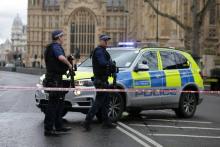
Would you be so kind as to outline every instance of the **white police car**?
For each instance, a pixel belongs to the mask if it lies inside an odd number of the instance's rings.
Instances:
[[[174,110],[178,117],[188,118],[193,116],[196,110],[197,105],[201,103],[202,99],[199,93],[200,90],[203,90],[203,82],[199,68],[191,56],[187,53],[173,49],[165,48],[144,48],[122,47],[107,49],[113,60],[115,60],[120,71],[117,75],[117,88],[127,90],[135,89],[135,92],[126,92],[110,93],[111,97],[110,109],[109,110],[109,116],[114,120],[119,120],[125,110],[126,111],[132,114],[139,114],[142,110],[163,109],[170,109]],[[91,59],[87,58],[78,68],[76,75],[76,86],[82,89],[73,92],[69,92],[66,96],[66,107],[63,116],[69,111],[74,111],[86,113],[93,103],[95,96],[95,91],[83,91],[83,89],[93,89],[93,84],[90,78],[93,76]],[[47,96],[44,92],[38,90],[35,95],[37,105],[43,112],[47,103]],[[38,86],[42,86],[41,84],[44,77],[43,75]],[[181,91],[194,91],[194,93],[187,93]],[[101,119],[100,113],[98,113],[96,118]],[[63,75],[63,79],[68,81],[69,80]],[[109,82],[112,83],[112,78],[109,78]]]

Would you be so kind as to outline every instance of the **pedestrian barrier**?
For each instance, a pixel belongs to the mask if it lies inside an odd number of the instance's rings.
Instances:
[[[184,90],[162,89],[142,89],[138,88],[124,89],[104,89],[86,88],[78,88],[76,85],[76,88],[59,88],[45,87],[39,86],[34,87],[20,86],[12,86],[6,85],[8,86],[2,85],[4,86],[0,86],[0,91],[10,90],[25,91],[39,90],[54,91],[79,91],[96,92],[124,92],[129,93],[140,92],[144,92],[148,93],[153,92],[157,93],[161,92],[168,93],[195,93],[212,94],[220,94],[220,91],[201,90],[197,91],[188,90]]]

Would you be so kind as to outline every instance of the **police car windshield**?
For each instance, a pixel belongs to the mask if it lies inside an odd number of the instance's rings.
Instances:
[[[109,49],[107,50],[111,56],[113,61],[116,61],[117,67],[122,68],[126,68],[130,67],[133,62],[137,56],[139,52],[138,50],[130,49],[131,50],[127,49],[119,49],[121,50],[115,49]],[[90,58],[88,58],[79,66],[82,67],[92,67],[92,62]]]

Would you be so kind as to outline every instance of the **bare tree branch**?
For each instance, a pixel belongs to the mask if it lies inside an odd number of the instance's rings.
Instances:
[[[201,26],[203,24],[204,18],[208,10],[211,6],[214,6],[214,0],[207,0],[207,1],[201,11],[197,14],[198,20],[198,24]]]
[[[148,3],[155,12],[159,15],[167,18],[170,19],[176,23],[182,28],[185,30],[191,30],[192,28],[188,26],[183,23],[176,17],[163,12],[162,12],[155,7],[152,1],[153,0],[143,0]]]

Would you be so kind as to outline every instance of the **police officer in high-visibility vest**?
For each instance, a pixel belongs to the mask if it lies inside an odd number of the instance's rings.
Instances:
[[[44,86],[47,87],[62,87],[62,75],[66,73],[68,69],[71,70],[73,69],[72,65],[67,59],[65,56],[64,48],[63,50],[62,45],[64,41],[64,35],[63,31],[59,30],[57,30],[52,32],[52,38],[53,42],[47,46],[45,51],[44,53],[46,68],[46,73],[44,82]],[[44,124],[45,124],[44,131],[45,136],[57,136],[61,134],[70,130],[72,129],[69,127],[64,127],[62,121],[62,115],[64,107],[64,99],[66,92],[60,91],[48,91],[49,95],[49,99],[47,108],[46,109]]]
[[[91,54],[93,68],[94,78],[93,76],[93,81],[95,88],[101,89],[105,89],[109,88],[108,77],[110,73],[109,68],[110,70],[111,66],[114,66],[112,62],[111,58],[109,54],[106,50],[106,48],[108,44],[108,42],[111,38],[107,35],[101,35],[99,38],[99,46],[94,49]],[[97,92],[95,101],[92,106],[87,115],[84,124],[83,122],[84,131],[90,131],[90,125],[93,118],[99,110],[100,112],[101,110],[103,123],[103,128],[115,128],[117,124],[113,124],[109,118],[108,116],[109,104],[110,100],[109,95],[107,92]]]

